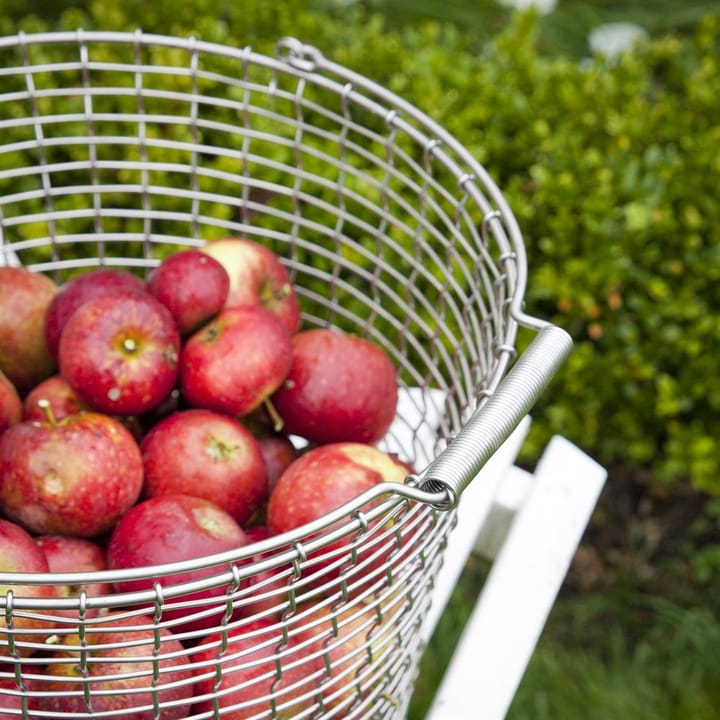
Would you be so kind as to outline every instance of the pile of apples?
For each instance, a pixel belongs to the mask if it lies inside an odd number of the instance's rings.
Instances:
[[[323,516],[381,482],[402,482],[412,468],[375,447],[395,417],[398,387],[395,366],[381,347],[363,338],[326,328],[302,329],[299,297],[280,258],[265,246],[247,238],[229,237],[169,255],[145,279],[122,268],[93,267],[58,286],[49,276],[20,267],[0,267],[0,572],[45,573],[137,568],[192,559],[230,550],[294,529]],[[167,611],[174,630],[193,634],[204,675],[193,682],[192,672],[183,666],[183,644],[163,628],[160,701],[170,703],[158,717],[169,720],[212,709],[215,673],[206,666],[218,653],[219,638],[211,639],[225,609],[220,601],[219,615],[184,620],[183,609]],[[83,642],[103,642],[102,657],[117,656],[118,665],[88,665],[99,678],[91,687],[110,691],[94,699],[94,712],[151,705],[152,657],[157,640],[149,616],[146,647],[140,642],[142,631],[132,630],[141,647],[108,649],[107,643],[128,635],[127,624],[144,624],[107,609],[100,635],[87,634]],[[53,662],[53,648],[38,641],[38,620],[16,615],[11,633],[23,655],[40,654],[49,657],[37,709],[47,712],[87,712],[82,694],[62,693],[78,664]],[[84,587],[0,585],[2,596],[77,597],[82,589],[89,595],[140,590],[198,579],[212,571],[205,568],[171,576]],[[319,670],[311,663],[302,664],[273,684],[274,678],[219,698],[221,708],[289,687],[286,701],[307,692],[306,679]],[[248,632],[256,645],[275,627],[271,616],[251,619],[234,633],[242,644]],[[256,667],[232,679],[237,684],[275,668],[274,646],[266,644],[265,657],[255,649]],[[0,618],[0,663],[11,659],[5,613]],[[81,637],[63,632],[57,656],[68,658],[67,645],[81,645]],[[258,707],[234,710],[223,718],[245,718],[258,711]],[[112,679],[113,670],[126,674],[135,668],[138,677],[120,682]],[[315,627],[319,637],[329,632],[330,620]],[[155,718],[151,709],[130,715],[134,718]],[[223,598],[223,587],[208,593],[208,597]]]

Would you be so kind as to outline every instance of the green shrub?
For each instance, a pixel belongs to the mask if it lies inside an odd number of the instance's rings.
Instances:
[[[283,3],[202,1],[190,5],[169,0],[90,3],[87,11],[72,10],[44,21],[5,15],[0,25],[4,33],[53,26],[128,30],[140,25],[147,32],[176,33],[271,52],[275,40],[288,33],[320,47],[325,54],[388,87],[421,108],[452,132],[487,168],[506,195],[524,231],[529,258],[527,310],[567,328],[576,340],[573,355],[535,411],[530,456],[555,432],[567,436],[609,466],[616,462],[647,470],[659,481],[689,482],[698,489],[720,495],[720,375],[712,348],[720,345],[720,325],[714,313],[720,305],[720,206],[715,199],[720,178],[720,109],[716,90],[719,86],[720,28],[717,17],[707,16],[690,39],[665,38],[640,46],[613,62],[598,58],[585,61],[541,55],[536,44],[537,19],[521,14],[480,53],[460,31],[429,22],[389,32],[378,17],[357,12],[316,13],[301,0]]]

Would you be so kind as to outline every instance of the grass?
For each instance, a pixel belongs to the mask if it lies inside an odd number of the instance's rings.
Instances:
[[[641,720],[716,720],[720,714],[720,618],[700,602],[684,607],[673,600],[646,596],[631,592],[617,591],[587,595],[561,595],[554,608],[508,714],[507,720],[607,720],[611,718]],[[422,720],[433,697],[482,581],[484,568],[474,560],[463,575],[423,659],[408,720]]]
[[[419,674],[415,687],[415,691],[409,710],[407,720],[423,720],[445,672],[456,643],[471,612],[488,570],[488,563],[475,556],[471,556],[428,645],[421,661]]]
[[[626,607],[617,607],[619,598],[599,596],[560,601],[553,614],[508,715],[508,720],[548,720],[552,718],[599,720],[610,718],[632,718],[636,720],[675,720],[681,718],[696,720],[711,720],[720,716],[720,671],[717,660],[720,647],[720,622],[706,607],[683,608],[668,600],[653,598],[628,598]],[[627,615],[645,618],[634,630],[627,625]],[[587,614],[588,606],[593,610],[585,625],[576,621]],[[570,638],[566,625],[567,621],[575,630]],[[609,615],[616,617],[615,621],[602,620]]]

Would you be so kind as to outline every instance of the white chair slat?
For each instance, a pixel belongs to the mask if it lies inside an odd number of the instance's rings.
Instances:
[[[512,513],[511,493],[500,493],[501,502],[494,506],[487,519],[496,530],[477,534],[481,551],[496,550],[492,566],[477,602],[465,627],[426,720],[502,720],[506,715],[568,570],[570,563],[592,514],[607,476],[605,469],[564,438],[556,436],[550,442],[529,481],[525,482],[528,492]],[[505,472],[511,483],[519,483],[518,468],[511,467]],[[502,517],[492,517],[498,507]],[[508,523],[508,512],[515,515]]]

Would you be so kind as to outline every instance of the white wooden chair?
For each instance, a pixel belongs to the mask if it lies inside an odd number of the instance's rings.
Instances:
[[[515,466],[514,461],[530,426],[530,418],[526,417],[464,493],[458,511],[458,524],[450,538],[443,567],[433,594],[434,605],[424,629],[426,641],[430,639],[470,554],[476,552],[492,560],[491,569],[461,636],[426,720],[501,720],[505,718],[606,479],[606,470],[566,439],[558,436],[552,439],[532,474]]]

